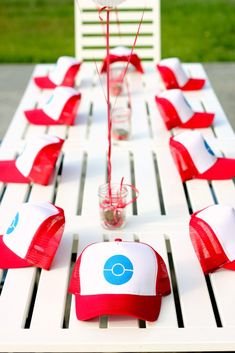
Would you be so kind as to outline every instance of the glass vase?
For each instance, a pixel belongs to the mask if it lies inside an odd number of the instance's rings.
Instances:
[[[111,184],[110,191],[108,184],[104,184],[99,187],[98,193],[99,197],[100,220],[103,227],[107,229],[113,229],[111,230],[121,229],[125,226],[126,222],[126,202],[128,194],[128,190],[124,185],[120,188],[120,184]]]

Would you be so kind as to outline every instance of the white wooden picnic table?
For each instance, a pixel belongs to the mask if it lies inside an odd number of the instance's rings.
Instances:
[[[131,90],[132,116],[132,138],[125,142],[113,142],[112,158],[113,170],[113,180],[119,182],[124,175],[126,183],[134,183],[141,193],[134,207],[129,207],[126,227],[120,231],[106,231],[99,224],[98,186],[106,181],[106,159],[107,139],[106,104],[94,64],[84,63],[79,74],[78,87],[82,94],[82,99],[75,125],[71,127],[61,126],[46,127],[29,125],[22,111],[42,105],[52,92],[48,90],[41,91],[30,81],[0,147],[0,159],[14,158],[21,150],[28,137],[42,133],[57,135],[66,139],[61,156],[58,161],[52,181],[49,186],[10,184],[0,184],[0,232],[4,230],[11,220],[20,204],[27,201],[50,201],[64,208],[66,217],[66,230],[50,271],[31,268],[0,271],[0,352],[110,352],[217,351],[235,351],[235,308],[234,304],[235,286],[235,273],[231,271],[220,271],[207,276],[203,274],[189,238],[188,224],[190,213],[209,205],[219,203],[235,207],[235,195],[234,180],[214,181],[192,180],[182,184],[169,150],[168,137],[180,130],[167,131],[156,107],[154,97],[162,88],[162,83],[153,65],[144,64],[145,74],[130,72],[128,78]],[[126,240],[142,241],[151,245],[162,255],[168,267],[172,285],[172,294],[163,299],[159,318],[154,324],[125,317],[104,317],[86,322],[77,321],[74,300],[67,291],[71,271],[77,256],[87,244],[98,241],[110,241],[117,237]],[[212,127],[201,131],[218,155],[235,157],[235,140],[234,133],[208,80],[203,91],[185,93],[193,106],[199,110],[215,111],[216,117]],[[193,75],[206,77],[202,65],[197,63],[183,65]],[[32,76],[45,75],[52,65],[37,65]],[[122,96],[119,101],[126,102],[126,96]]]

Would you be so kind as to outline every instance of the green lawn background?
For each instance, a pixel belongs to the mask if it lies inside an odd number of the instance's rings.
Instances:
[[[4,63],[23,62],[54,62],[60,55],[74,55],[74,15],[73,0],[0,0],[0,62]],[[181,60],[190,62],[197,61],[206,62],[235,61],[235,0],[161,0],[162,57],[178,56]]]

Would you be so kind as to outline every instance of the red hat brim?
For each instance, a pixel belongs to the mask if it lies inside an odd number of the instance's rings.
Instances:
[[[160,312],[161,304],[161,296],[144,296],[140,295],[120,294],[110,294],[88,295],[83,295],[75,294],[76,311],[76,315],[79,320],[88,320],[99,316],[106,315],[114,315],[129,316],[137,318],[143,320],[152,322],[157,320]]]
[[[184,124],[181,120],[179,115],[174,106],[168,99],[156,96],[155,99],[166,126],[168,130],[169,130],[175,127],[179,127],[189,129],[201,128],[205,128],[209,127],[212,123],[215,115],[214,113],[200,112],[194,112],[193,116],[186,122]]]
[[[168,67],[157,64],[157,68],[164,82],[167,89],[172,89],[176,88],[180,89],[184,91],[190,91],[199,90],[203,88],[205,84],[206,80],[205,79],[197,78],[189,78],[187,82],[183,85],[179,85],[174,72]]]
[[[185,85],[180,87],[183,91],[200,90],[204,87],[206,80],[204,79],[194,78],[190,78]]]
[[[195,112],[191,119],[190,118],[187,122],[183,123],[180,124],[179,127],[192,129],[201,128],[205,128],[210,127],[214,119],[215,114],[214,113],[202,112]]]
[[[29,122],[35,125],[60,125],[60,122],[51,118],[41,109],[35,109],[31,110],[23,111],[26,117]]]
[[[230,262],[229,262],[221,266],[224,268],[227,269],[234,271],[235,271],[235,260]]]
[[[200,174],[199,172],[197,177],[198,179],[215,180],[224,180],[231,179],[235,177],[235,159],[227,158],[218,158],[215,164],[205,172]]]
[[[42,76],[40,77],[34,77],[34,81],[37,86],[42,89],[53,89],[58,86],[50,80],[48,76]]]
[[[211,167],[203,173],[199,173],[187,149],[180,143],[176,141],[175,142],[172,136],[170,139],[170,147],[172,155],[174,159],[179,170],[179,172],[183,181],[189,180],[193,178],[207,180],[224,180],[231,179],[235,177],[235,159],[227,158],[222,157],[217,159],[213,166]],[[183,171],[181,163],[179,163],[179,155],[182,163],[183,160],[184,166]]]
[[[141,61],[137,55],[132,53],[133,54],[127,55],[118,55],[110,54],[110,64],[117,62],[128,62],[133,65],[138,72],[143,73],[144,73],[144,70],[142,66]],[[107,58],[105,58],[101,69],[101,73],[103,73],[107,71]]]
[[[23,259],[17,255],[7,247],[3,241],[3,237],[1,234],[0,239],[0,269],[20,268],[25,267],[31,267],[32,265],[24,259]]]
[[[21,174],[21,173],[17,168],[15,162],[15,160],[7,160],[3,161],[0,161],[0,181],[4,183],[29,183],[31,182],[28,178]]]

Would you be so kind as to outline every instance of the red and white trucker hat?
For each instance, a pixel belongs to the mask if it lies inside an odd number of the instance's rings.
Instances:
[[[86,320],[103,315],[126,315],[149,321],[156,321],[159,315],[161,304],[161,298],[171,292],[169,279],[165,263],[161,257],[153,248],[146,244],[137,242],[123,242],[119,240],[112,242],[104,242],[92,244],[85,248],[77,260],[72,275],[70,283],[69,291],[75,295],[76,311],[77,318],[80,320]]]
[[[57,160],[59,154],[62,148],[64,140],[54,136],[41,135],[39,136],[32,136],[27,142],[24,149],[21,153],[16,160],[6,160],[0,161],[0,181],[6,183],[30,183],[32,182],[44,185],[47,185],[53,172],[55,164]]]
[[[73,125],[76,117],[76,115],[81,98],[81,94],[74,89],[70,87],[65,87],[56,87],[53,93],[48,101],[44,105],[41,109],[35,109],[24,111],[26,117],[29,122],[36,125],[61,125],[59,124],[68,125]]]
[[[235,271],[235,209],[229,206],[221,205],[213,205],[192,214],[189,225],[190,229],[190,236],[196,253],[204,273],[212,272],[220,268],[226,268]]]
[[[208,127],[212,124],[214,117],[215,113],[199,112],[195,112],[192,108],[189,103],[180,89],[170,89],[172,90],[167,90],[155,97],[156,102],[159,109],[160,113],[167,128],[169,130],[175,127],[188,128],[192,129],[197,128],[204,128]]]
[[[138,72],[143,73],[144,73],[144,70],[142,66],[141,61],[137,54],[133,53],[131,49],[122,46],[118,46],[110,50],[110,64],[112,64],[116,62],[130,62],[135,68]],[[103,61],[103,63],[101,69],[101,73],[103,73],[107,71],[107,56]]]
[[[5,269],[26,267],[33,266],[39,267],[48,270],[50,267],[60,242],[64,229],[65,221],[64,210],[48,202],[43,202],[41,203],[23,203],[20,207],[13,220],[7,229],[4,235],[0,235],[0,269]]]
[[[73,87],[74,85],[76,76],[81,65],[81,64],[76,58],[67,56],[61,56],[57,61],[56,65],[53,70],[50,71],[48,75],[44,76],[34,77],[34,81],[37,86],[42,89],[52,89],[56,87],[57,86],[68,86]]]
[[[186,131],[170,138],[170,149],[178,170],[183,181],[189,180],[195,178],[209,180],[221,180],[235,178],[235,159],[220,157],[216,157],[214,153],[200,132],[195,130],[193,131]]]
[[[205,83],[205,79],[198,78],[194,78],[190,77],[184,69],[179,59],[177,58],[165,58],[167,59],[163,59],[157,64],[157,68],[167,89],[169,89],[178,88],[186,91],[191,90],[198,90],[202,89]]]

